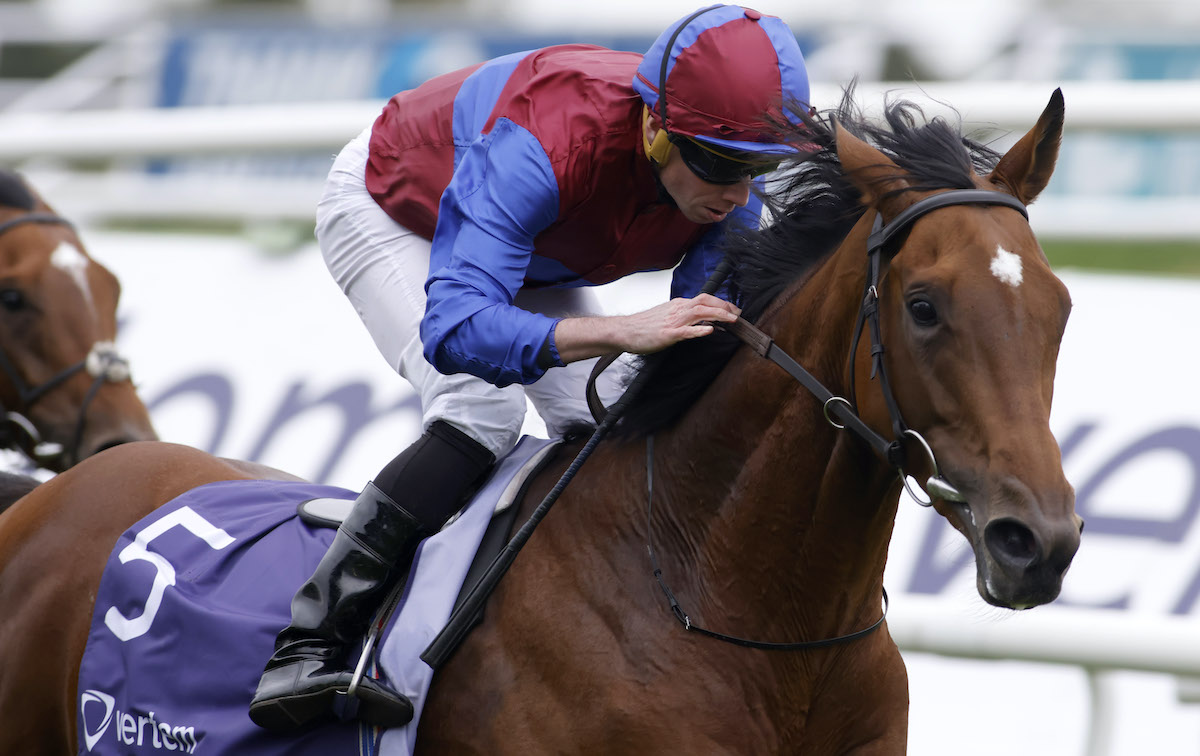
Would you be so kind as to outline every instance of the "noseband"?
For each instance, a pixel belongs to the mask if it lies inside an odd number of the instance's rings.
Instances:
[[[0,368],[12,383],[17,394],[18,405],[11,409],[0,406],[0,447],[19,450],[38,466],[47,467],[59,462],[69,465],[77,462],[89,406],[104,383],[127,381],[130,375],[128,360],[121,356],[112,342],[96,342],[83,360],[57,373],[39,385],[31,386],[24,380],[16,366],[3,349],[0,349]],[[37,401],[78,373],[84,371],[93,376],[94,380],[79,410],[70,448],[66,449],[60,444],[43,440],[40,432],[26,414]],[[62,225],[73,229],[73,224],[61,217],[52,213],[34,212],[0,223],[0,234],[25,223]]]

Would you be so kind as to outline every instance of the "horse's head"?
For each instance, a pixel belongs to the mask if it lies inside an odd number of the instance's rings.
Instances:
[[[0,171],[0,411],[0,442],[27,452],[39,465],[59,471],[100,450],[126,441],[156,439],[147,411],[129,378],[128,366],[115,351],[116,311],[120,289],[116,276],[91,258],[72,228],[15,174]]]
[[[1071,305],[1067,290],[1052,271],[1022,211],[1004,205],[966,204],[939,208],[914,222],[882,257],[890,259],[879,288],[885,366],[904,422],[927,438],[943,477],[961,492],[964,502],[949,501],[933,492],[934,507],[967,537],[976,557],[978,590],[985,600],[999,606],[1022,608],[1050,602],[1059,594],[1064,575],[1080,543],[1081,520],[1074,514],[1074,494],[1062,471],[1060,451],[1049,426],[1056,360]],[[1057,157],[1063,122],[1063,98],[1057,90],[1038,122],[985,176],[967,169],[976,188],[1002,191],[1028,205],[1048,183]],[[889,222],[921,198],[935,194],[877,148],[839,128],[837,135],[838,158],[868,205]],[[857,390],[864,416],[887,428],[891,418],[878,389],[860,369]],[[909,448],[913,471],[927,465],[923,478],[932,473],[924,453]]]

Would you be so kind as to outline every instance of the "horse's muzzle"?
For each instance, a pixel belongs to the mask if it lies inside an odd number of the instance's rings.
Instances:
[[[976,544],[979,590],[982,597],[991,604],[1007,608],[1022,609],[1049,603],[1059,595],[1064,577],[1080,544],[1079,518],[1068,518],[1062,525],[1046,522],[1036,529],[1013,515],[991,519],[983,528],[981,542]]]

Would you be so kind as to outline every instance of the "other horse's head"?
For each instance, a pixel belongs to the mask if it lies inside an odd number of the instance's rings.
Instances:
[[[1057,356],[1071,306],[1067,290],[1052,271],[1020,207],[973,203],[941,207],[912,222],[882,255],[885,267],[878,290],[886,371],[904,422],[928,440],[942,476],[961,492],[962,502],[931,489],[934,505],[969,541],[976,557],[978,591],[988,603],[1020,609],[1053,601],[1080,542],[1081,520],[1074,514],[1074,494],[1062,471],[1060,450],[1048,426]],[[836,155],[867,209],[860,230],[878,214],[886,226],[921,199],[953,189],[981,189],[1005,193],[1028,205],[1045,188],[1055,165],[1062,133],[1064,105],[1058,90],[1036,124],[997,162],[940,119],[918,126],[904,108],[888,110],[889,128],[860,122],[851,129],[835,124]],[[855,377],[861,414],[879,429],[893,424],[878,382],[861,369]],[[909,448],[914,471],[924,465],[922,480],[934,473],[927,454]],[[861,365],[871,363],[866,343],[857,355]],[[944,178],[956,164],[959,178],[950,186]]]
[[[58,472],[105,448],[128,441],[156,439],[147,410],[129,379],[128,364],[115,352],[116,310],[120,290],[116,276],[91,258],[69,223],[61,218],[15,173],[0,171],[0,445],[22,450],[41,466]]]

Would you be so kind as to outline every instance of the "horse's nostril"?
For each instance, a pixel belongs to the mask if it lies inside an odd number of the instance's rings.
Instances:
[[[1003,519],[989,523],[985,530],[984,539],[993,557],[1007,566],[1016,569],[1027,569],[1038,560],[1038,541],[1030,529],[1016,520]]]

